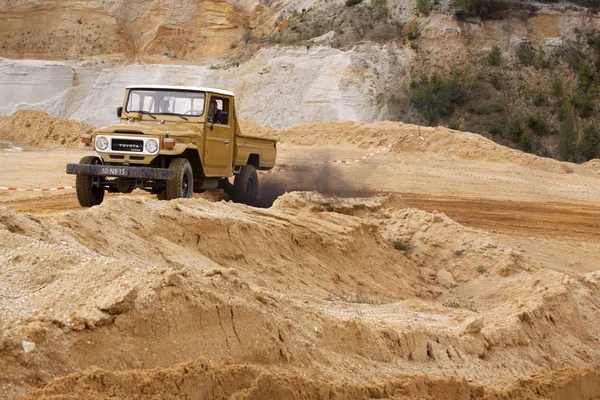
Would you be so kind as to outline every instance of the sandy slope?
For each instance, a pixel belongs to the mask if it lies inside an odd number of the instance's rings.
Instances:
[[[290,172],[260,176],[265,206],[285,190],[319,190],[324,193],[296,192],[279,197],[271,208],[253,208],[222,201],[218,192],[200,198],[160,202],[147,195],[110,196],[101,206],[81,211],[72,192],[38,193],[0,192],[0,283],[0,359],[2,396],[12,398],[64,376],[40,392],[32,392],[28,398],[72,394],[73,398],[141,397],[170,398],[309,398],[563,399],[600,398],[599,362],[600,228],[600,176],[594,163],[576,165],[542,159],[503,148],[476,135],[386,122],[377,124],[347,123],[317,124],[268,131],[246,122],[246,132],[280,138],[280,166]],[[79,159],[80,151],[51,151],[0,152],[0,164],[16,166],[0,169],[0,186],[67,185],[75,179],[64,174],[64,163]],[[326,159],[355,159],[391,143],[391,149],[357,164],[311,166]],[[25,354],[21,340],[36,342],[35,351]]]

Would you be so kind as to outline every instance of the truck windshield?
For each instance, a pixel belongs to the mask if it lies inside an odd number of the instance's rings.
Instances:
[[[184,91],[155,90],[151,89],[134,89],[130,91],[126,109],[127,112],[142,112],[154,114],[178,115],[191,116],[200,116],[204,114],[204,108],[206,95],[204,92]]]

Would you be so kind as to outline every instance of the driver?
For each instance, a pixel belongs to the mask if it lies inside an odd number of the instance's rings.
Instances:
[[[220,124],[219,117],[222,112],[218,107],[216,100],[212,99],[211,102],[210,110],[212,115],[212,122],[215,123]]]
[[[169,100],[162,100],[159,105],[159,109],[161,113],[170,113],[169,107],[170,109],[170,104]]]

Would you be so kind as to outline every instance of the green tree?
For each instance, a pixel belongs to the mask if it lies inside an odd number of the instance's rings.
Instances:
[[[491,50],[487,58],[487,61],[489,65],[494,66],[498,66],[501,64],[502,58],[502,54],[500,49],[498,45],[493,45]]]
[[[463,104],[467,96],[467,92],[462,77],[459,73],[455,73],[447,77],[443,77],[434,73],[431,79],[423,78],[420,83],[416,83],[411,96],[411,101],[413,105],[421,114],[426,125],[432,125],[436,123],[441,116],[447,116],[453,114],[456,106]]]
[[[537,114],[538,115],[530,115],[528,119],[528,125],[536,134],[541,135],[546,135],[551,133],[550,125],[548,123],[541,115]]]
[[[564,91],[562,80],[561,80],[557,78],[553,83],[552,88],[553,94],[557,97],[559,97],[563,95]]]
[[[348,7],[352,7],[356,5],[361,3],[363,1],[361,0],[346,0],[345,4],[347,8]]]
[[[600,136],[596,128],[593,124],[589,124],[585,129],[583,133],[583,136],[579,144],[579,151],[582,156],[586,161],[591,159],[600,157]]]
[[[574,105],[577,109],[579,111],[579,115],[584,118],[590,117],[594,113],[597,101],[597,91],[596,86],[593,84],[586,88],[588,89],[579,88],[575,94],[572,100]]]
[[[535,152],[535,144],[531,135],[527,132],[521,136],[520,142],[521,148],[524,152],[533,153]]]
[[[575,117],[573,108],[568,102],[563,102],[560,113],[563,117],[561,121],[559,140],[559,154],[561,159],[565,161],[573,161],[575,154],[576,138]]]
[[[417,0],[417,10],[418,10],[420,14],[427,16],[430,14],[430,7],[429,0]]]
[[[510,138],[514,140],[520,140],[524,132],[523,128],[521,124],[521,118],[518,116],[514,116],[510,122],[509,129],[508,133],[509,133]]]
[[[586,89],[591,85],[597,80],[596,72],[590,63],[586,60],[580,65],[578,73],[579,73],[579,84],[582,89]]]
[[[454,4],[457,9],[457,16],[459,17],[476,16],[485,17],[489,16],[495,12],[500,11],[506,7],[505,1],[501,0],[454,0]]]

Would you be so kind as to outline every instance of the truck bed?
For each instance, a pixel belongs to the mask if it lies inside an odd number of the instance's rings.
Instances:
[[[276,158],[276,141],[277,140],[250,136],[236,135],[235,141],[236,145],[234,155],[234,165],[246,165],[251,155],[257,155],[259,158],[259,165],[257,169],[262,170],[269,170],[274,167]]]

